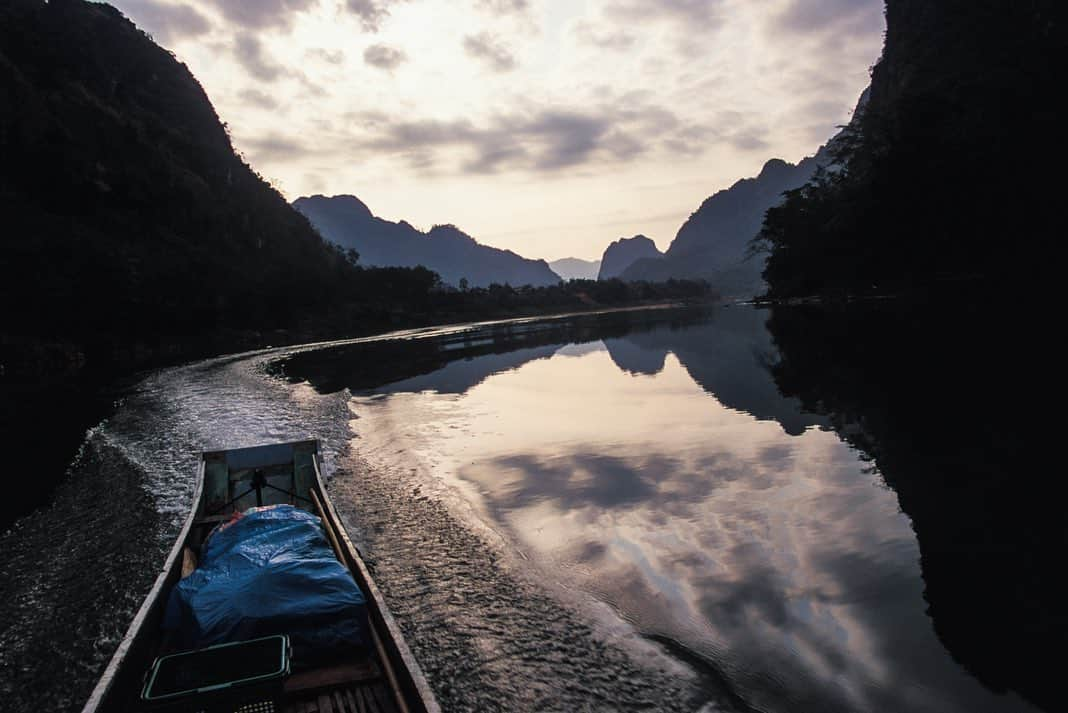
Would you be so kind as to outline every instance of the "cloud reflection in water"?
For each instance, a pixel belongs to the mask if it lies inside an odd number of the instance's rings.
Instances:
[[[681,344],[677,350],[639,342],[657,341],[657,333],[604,346],[565,348],[552,357],[539,356],[451,394],[433,390],[433,374],[419,381],[419,392],[387,387],[388,398],[355,397],[360,432],[390,427],[391,449],[424,458],[434,476],[455,484],[491,527],[533,559],[548,582],[579,588],[604,602],[645,636],[671,639],[713,664],[753,706],[770,711],[980,711],[1029,710],[1018,699],[992,695],[964,673],[941,647],[926,616],[916,539],[893,494],[863,460],[832,433],[814,428],[792,401],[776,400],[755,366],[732,380],[735,401],[729,409],[694,379],[720,372],[714,345],[731,346],[721,333],[702,340],[700,326],[662,340]],[[753,411],[773,413],[774,420],[758,420],[738,402],[755,393]]]

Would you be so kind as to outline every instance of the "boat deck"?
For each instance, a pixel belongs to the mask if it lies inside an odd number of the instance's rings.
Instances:
[[[397,709],[394,704],[390,693],[383,682],[376,683],[355,683],[301,695],[299,698],[287,701],[281,708],[282,713],[394,713]]]
[[[282,708],[282,713],[392,713],[397,710],[386,686],[380,683],[374,684],[356,684],[332,688],[314,695],[302,696],[297,700],[286,702]]]
[[[381,670],[372,658],[350,660],[331,666],[294,674],[285,682],[285,701],[281,709],[283,713],[392,713],[398,710]]]

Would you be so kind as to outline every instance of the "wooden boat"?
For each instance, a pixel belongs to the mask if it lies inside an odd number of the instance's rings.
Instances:
[[[162,627],[163,617],[172,588],[195,569],[197,550],[214,527],[253,506],[286,503],[317,514],[338,560],[346,567],[365,597],[374,645],[359,650],[351,656],[283,677],[272,700],[237,703],[225,707],[208,706],[193,699],[176,702],[165,710],[276,711],[280,713],[436,713],[440,708],[357,550],[346,533],[323,485],[318,440],[305,441],[205,452],[200,457],[193,508],[161,572],[85,706],[82,713],[102,713],[155,710],[159,707],[142,699],[147,673],[158,658],[169,653]]]

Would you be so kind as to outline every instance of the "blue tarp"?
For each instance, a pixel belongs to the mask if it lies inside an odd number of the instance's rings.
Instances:
[[[239,519],[216,529],[203,544],[199,567],[172,590],[164,624],[181,648],[191,649],[274,634],[287,634],[292,642],[294,662],[306,662],[370,643],[365,599],[346,568],[336,558],[327,541],[319,518],[290,505],[248,509]]]

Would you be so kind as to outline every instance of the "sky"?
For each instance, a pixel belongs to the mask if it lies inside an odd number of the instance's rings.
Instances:
[[[483,243],[535,258],[597,258],[614,239],[644,233],[665,250],[686,218],[711,194],[757,172],[770,157],[795,162],[813,153],[847,121],[881,51],[885,24],[882,0],[112,0],[115,5],[190,68],[205,89],[242,156],[290,200],[317,193],[357,195],[377,216],[423,228],[451,222]]]

